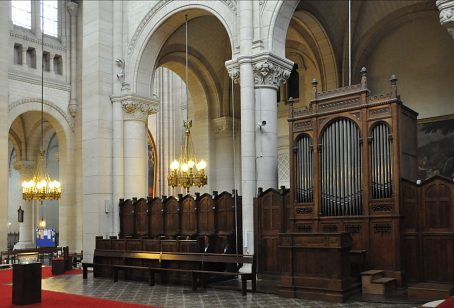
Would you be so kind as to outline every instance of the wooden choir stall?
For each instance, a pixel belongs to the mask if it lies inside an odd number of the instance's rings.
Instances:
[[[129,199],[125,200],[121,199],[119,203],[120,213],[120,232],[118,238],[115,236],[108,239],[97,237],[93,264],[94,276],[112,277],[112,267],[116,265],[126,265],[137,266],[137,269],[132,268],[124,273],[124,279],[143,280],[149,279],[147,272],[139,269],[143,267],[161,266],[177,269],[187,269],[194,265],[188,262],[166,261],[165,265],[160,264],[161,260],[116,257],[119,251],[124,252],[154,252],[195,253],[236,254],[241,253],[242,242],[241,237],[241,197],[236,194],[214,192],[213,196],[209,194],[196,194],[195,198],[190,195],[175,197]],[[191,279],[183,273],[169,271],[161,276],[162,282],[186,283]]]

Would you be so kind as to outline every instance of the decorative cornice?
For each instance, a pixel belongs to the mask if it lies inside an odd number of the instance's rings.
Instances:
[[[13,72],[9,72],[8,77],[9,79],[18,81],[23,82],[28,84],[32,84],[41,86],[42,85],[42,81],[40,77],[38,78],[27,76],[20,73]],[[70,84],[65,83],[61,83],[49,81],[44,80],[44,86],[46,87],[64,91],[69,92],[70,92],[71,88]]]
[[[24,34],[17,33],[13,31],[10,31],[10,37],[14,37],[15,38],[20,39],[37,44],[37,45],[41,45],[42,43],[41,39],[37,39]],[[45,41],[44,46],[57,50],[59,50],[65,52],[67,51],[67,48],[64,46],[59,46],[52,44],[48,44],[50,43],[46,42]]]
[[[40,104],[42,103],[57,111],[67,122],[68,126],[70,127],[73,132],[74,130],[74,122],[70,115],[67,113],[61,108],[55,104],[49,101],[33,98],[26,98],[19,100],[9,104],[8,108],[9,112],[15,108],[23,104],[30,103],[36,103]]]
[[[130,95],[115,96],[111,98],[112,103],[121,103],[122,108],[124,113],[124,120],[127,121],[131,121],[131,120],[147,122],[148,115],[156,113],[159,111],[159,100],[157,99],[147,98],[132,94],[128,94]]]
[[[290,75],[291,71],[293,67],[293,62],[287,59],[281,58],[268,52],[264,52],[253,56],[252,63],[254,75],[255,88],[272,88],[277,90],[281,84],[286,82]]]
[[[239,63],[235,60],[229,60],[225,62],[225,65],[227,69],[229,75],[232,80],[233,78],[234,83],[239,83],[240,79],[240,72]]]
[[[447,28],[448,31],[453,38],[454,38],[454,1],[452,0],[437,0],[436,3],[437,7],[440,12],[439,16],[441,25],[442,25]]]
[[[216,118],[212,120],[212,127],[213,131],[216,136],[232,136],[233,134],[233,129],[235,129],[235,134],[239,132],[240,128],[239,121],[235,119],[235,122],[232,117],[229,117],[226,116],[222,117]]]
[[[223,3],[227,6],[233,11],[236,12],[237,9],[236,0],[222,0]]]
[[[67,2],[67,6],[68,12],[69,12],[71,16],[77,16],[78,12],[78,9],[79,5],[77,3],[70,1]]]

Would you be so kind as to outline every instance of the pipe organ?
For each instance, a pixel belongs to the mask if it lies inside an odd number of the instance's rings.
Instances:
[[[291,161],[290,213],[291,227],[287,232],[315,233],[320,232],[350,232],[353,239],[353,249],[367,251],[367,264],[374,268],[400,271],[399,250],[399,203],[400,199],[399,188],[401,177],[415,182],[417,169],[416,152],[416,121],[417,113],[403,105],[397,93],[397,80],[393,75],[390,80],[390,92],[383,95],[371,95],[367,87],[367,73],[364,67],[361,71],[361,83],[356,85],[324,92],[318,92],[317,81],[313,81],[312,100],[307,107],[299,108],[290,105],[289,129]]]

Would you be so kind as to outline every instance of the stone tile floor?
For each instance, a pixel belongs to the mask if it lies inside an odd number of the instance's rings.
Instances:
[[[282,298],[272,294],[258,293],[249,293],[244,298],[239,290],[223,290],[212,288],[208,288],[205,292],[195,293],[190,290],[190,286],[156,285],[152,287],[143,282],[125,281],[120,281],[114,284],[111,279],[99,278],[93,278],[91,273],[89,273],[88,279],[84,281],[80,275],[66,275],[58,276],[43,280],[42,288],[46,290],[76,294],[120,301],[171,308],[176,307],[200,308],[225,307],[283,307],[287,308],[296,307],[346,307],[350,308],[363,307],[371,308],[388,307],[414,307],[417,305],[405,304],[377,303],[355,301],[351,301],[341,304],[295,299]]]

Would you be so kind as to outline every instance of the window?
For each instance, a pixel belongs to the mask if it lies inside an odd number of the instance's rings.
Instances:
[[[36,68],[36,52],[35,48],[28,47],[26,54],[26,63],[28,67],[32,68]]]
[[[12,0],[11,3],[12,20],[13,24],[22,27],[29,29],[31,29],[31,1],[16,0]]]
[[[58,1],[56,0],[41,0],[41,15],[44,19],[45,20],[40,22],[44,22],[44,34],[46,34],[54,37],[58,37]]]
[[[58,55],[55,55],[53,59],[54,72],[57,74],[62,75],[63,73],[63,63],[62,56]]]
[[[20,44],[15,44],[14,47],[14,63],[17,64],[22,65],[23,50],[23,46]]]

